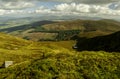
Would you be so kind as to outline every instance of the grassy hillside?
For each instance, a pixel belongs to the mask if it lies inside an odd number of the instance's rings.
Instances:
[[[4,69],[0,69],[0,78],[2,79],[6,78],[7,79],[31,79],[29,78],[36,79],[119,79],[120,77],[120,62],[119,64],[120,58],[120,54],[118,53],[114,53],[112,54],[104,52],[100,51],[102,52],[68,52],[69,51],[65,52],[65,51],[63,52],[59,50],[54,50],[50,51],[49,49],[49,53],[47,52],[46,54],[46,51],[44,56],[41,56],[40,54],[39,58],[25,61],[14,65],[8,68]]]
[[[18,62],[20,62],[28,58],[28,55],[31,53],[27,53],[27,50],[25,50],[27,46],[31,44],[31,43],[25,40],[19,38],[4,34],[5,33],[0,33],[0,65],[2,65],[4,61],[11,60],[15,61],[15,63]]]
[[[46,31],[56,31],[71,30],[80,30],[80,34],[77,35],[80,37],[85,37],[90,38],[98,36],[106,35],[110,34],[114,32],[116,32],[120,30],[120,22],[115,21],[111,20],[96,20],[98,21],[94,20],[76,20],[72,21],[64,21],[50,24],[46,24],[40,27]],[[42,30],[38,28],[33,31],[40,31]]]
[[[0,71],[0,79],[119,79],[120,77],[120,62],[119,64],[120,58],[120,53],[115,53],[117,52],[110,53],[102,51],[97,52],[91,51],[92,52],[86,51],[80,52],[74,51],[61,47],[59,43],[46,42],[46,43],[28,41],[15,37],[0,33],[0,64],[1,66],[3,62],[9,60],[9,61],[13,61],[15,63],[13,65],[7,68],[1,68]],[[64,41],[63,44],[65,43]]]
[[[69,40],[71,41],[45,41],[39,42],[44,45],[45,44],[51,44],[55,45],[59,47],[62,47],[69,50],[75,50],[71,47],[74,46],[76,43],[76,41],[75,41]]]
[[[97,51],[102,50],[111,52],[116,51],[116,52],[120,52],[120,31],[109,35],[104,36],[100,36],[92,38],[79,38],[77,44],[78,50],[89,50],[93,51],[93,50]]]
[[[53,39],[52,40],[59,36],[59,34],[55,32],[53,36],[53,32],[56,31],[64,31],[68,30],[66,31],[75,30],[80,30],[80,34],[76,34],[80,37],[86,37],[90,38],[98,36],[107,35],[120,30],[120,22],[114,21],[115,20],[110,20],[104,19],[106,20],[81,20],[65,21],[41,21],[35,22],[28,24],[17,26],[12,27],[4,29],[1,29],[0,31],[9,33],[9,34],[17,36],[24,38],[26,38],[26,37],[30,39],[31,40],[37,41],[40,40],[49,40]],[[70,37],[74,36],[74,34],[68,37],[65,37],[66,39],[69,38],[70,40]],[[37,35],[40,37],[33,37]],[[42,36],[43,34],[44,36],[44,37]],[[64,34],[63,36],[65,36]],[[48,37],[50,38],[47,38]]]
[[[119,22],[112,20],[76,20],[72,21],[65,21],[57,23],[50,24],[44,25],[42,27],[47,30],[70,30],[73,29],[71,30],[76,29],[78,30],[79,29],[86,32],[87,31],[104,30],[102,31],[115,31],[119,29],[120,29],[120,22]]]
[[[19,26],[9,27],[4,29],[0,29],[0,31],[6,31],[7,33],[14,32],[14,31],[19,31],[19,30],[24,31],[24,30],[29,30],[29,29],[38,29],[37,27],[39,27],[46,24],[56,23],[52,21],[37,21],[38,22],[30,23],[31,24],[19,25]],[[39,29],[40,29],[40,28]]]
[[[44,25],[41,27],[47,30],[72,30],[70,29],[79,30],[77,29],[81,30],[80,34],[77,36],[81,37],[85,37],[90,38],[98,36],[106,35],[110,34],[114,32],[116,32],[120,30],[120,22],[114,21],[115,20],[110,20],[104,19],[106,20],[79,20],[69,21],[65,21],[57,23]]]

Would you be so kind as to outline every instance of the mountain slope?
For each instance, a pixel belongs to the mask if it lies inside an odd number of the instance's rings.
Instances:
[[[100,36],[92,38],[87,38],[89,39],[85,38],[79,38],[77,44],[78,50],[84,50],[97,51],[102,50],[112,52],[120,52],[120,31],[109,35],[104,36]]]
[[[81,52],[71,53],[73,52],[65,53],[64,51],[64,53],[56,51],[57,52],[52,53],[47,55],[43,57],[40,56],[38,59],[28,60],[30,61],[25,61],[21,63],[17,64],[5,69],[1,69],[0,72],[0,78],[2,79],[6,78],[7,79],[42,79],[62,79],[60,78],[67,79],[102,79],[119,79],[120,77],[120,62],[119,64],[120,58],[120,54],[116,53],[112,54],[104,52]]]
[[[30,29],[34,29],[34,28],[47,24],[55,23],[52,21],[38,21],[30,24],[21,25],[19,26],[9,27],[11,28],[0,29],[0,31],[5,31],[9,33],[12,32],[21,30],[22,31]]]
[[[71,30],[76,29],[78,30],[78,29],[86,32],[89,31],[101,30],[106,31],[115,31],[119,29],[120,29],[120,22],[118,22],[113,20],[109,20],[105,19],[107,20],[80,20],[68,21],[64,21],[57,23],[50,24],[44,25],[42,27],[47,30],[70,30],[73,29]]]
[[[57,33],[53,33],[54,31],[58,31],[73,30],[80,30],[80,33],[77,35],[80,37],[86,37],[90,38],[98,36],[107,35],[120,30],[120,22],[116,22],[118,21],[103,19],[105,20],[81,20],[65,21],[40,21],[29,24],[22,25],[20,26],[12,27],[4,29],[1,29],[0,31],[5,32],[7,32],[13,35],[18,36],[24,38],[30,38],[28,39],[36,41],[46,39],[51,40],[55,39],[55,36],[56,38],[58,34]],[[43,36],[41,35],[44,35],[44,38]],[[41,38],[43,37],[43,39]],[[35,36],[37,37],[34,37]],[[47,38],[48,37],[50,38]]]
[[[55,78],[62,79],[60,78],[67,79],[110,79],[119,79],[120,77],[120,62],[119,64],[120,58],[120,53],[110,53],[101,51],[97,52],[91,52],[87,51],[79,52],[69,50],[62,47],[58,44],[58,45],[54,43],[50,43],[46,42],[47,43],[36,42],[28,41],[15,37],[1,33],[0,34],[0,79],[57,79]],[[2,65],[4,61],[13,61],[14,63],[13,65],[7,68],[1,68]],[[8,46],[11,48],[6,48]]]

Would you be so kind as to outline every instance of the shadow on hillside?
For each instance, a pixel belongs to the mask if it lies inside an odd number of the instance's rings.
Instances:
[[[76,46],[77,46],[77,49],[75,50],[82,51],[100,51],[115,52],[120,52],[120,32],[118,32],[108,35],[104,36],[100,36],[92,38],[78,38]]]
[[[24,30],[38,27],[39,26],[46,25],[44,24],[48,24],[57,23],[53,21],[49,21],[45,20],[44,21],[40,21],[29,24],[22,25],[8,28],[2,29],[0,29],[0,31],[7,31],[8,33],[19,30]]]

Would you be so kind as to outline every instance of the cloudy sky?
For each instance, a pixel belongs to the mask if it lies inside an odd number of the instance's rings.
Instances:
[[[35,15],[46,16],[44,15],[49,16],[74,16],[72,17],[77,16],[100,17],[104,18],[103,17],[109,18],[113,19],[111,18],[120,18],[120,0],[0,0],[0,16],[19,16],[17,17],[24,16],[22,17],[28,16],[26,17],[31,16],[37,16]]]

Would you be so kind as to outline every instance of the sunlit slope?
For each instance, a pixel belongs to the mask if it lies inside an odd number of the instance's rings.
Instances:
[[[0,71],[0,79],[62,79],[60,78],[65,79],[119,79],[120,77],[120,62],[119,64],[120,58],[120,53],[118,53],[112,52],[112,53],[101,51],[96,52],[92,51],[90,52],[88,51],[78,52],[70,50],[67,49],[58,43],[57,44],[50,42],[46,43],[36,42],[27,41],[19,38],[0,33],[0,64],[1,66],[4,62],[5,61],[13,61],[14,63],[13,65],[7,68],[1,68]],[[9,48],[7,47],[8,45],[9,47]]]
[[[28,49],[25,49],[27,46],[31,44],[32,43],[25,40],[15,37],[2,33],[0,33],[0,65],[2,65],[4,61],[8,61],[6,60],[12,61],[19,62],[27,58],[28,56],[26,55],[30,55],[25,51]]]
[[[75,29],[73,30],[79,30],[77,29],[81,30],[80,34],[78,35],[81,37],[88,37],[89,38],[99,36],[111,34],[111,33],[116,32],[120,30],[120,22],[114,21],[115,20],[110,20],[104,19],[106,20],[96,20],[98,21],[92,20],[79,20],[69,21],[65,21],[57,23],[50,24],[44,25],[42,27],[47,30],[69,30],[73,29],[71,30]]]
[[[53,79],[55,78],[60,79],[64,78],[62,79],[119,79],[120,77],[120,62],[119,64],[120,58],[120,54],[118,53],[110,53],[99,51],[101,52],[73,52],[67,51],[67,52],[59,50],[53,51],[52,49],[51,53],[49,49],[49,51],[45,52],[44,56],[42,55],[39,56],[39,58],[26,61],[22,62],[23,63],[16,64],[10,67],[5,69],[1,69],[0,72],[0,78],[2,79],[6,78],[7,79],[31,79],[29,78],[36,79]]]
[[[4,33],[0,33],[0,47],[1,47],[5,46],[3,47],[7,49],[8,48],[9,50],[9,45],[13,45],[14,46],[15,44],[17,49],[17,46],[24,46],[28,44],[29,42],[25,40],[21,39],[17,37],[12,36]],[[13,46],[13,48],[14,48],[14,47]]]
[[[57,23],[43,25],[42,27],[46,29],[47,30],[68,30],[75,29],[79,29],[83,31],[93,31],[97,30],[110,31],[115,31],[119,29],[120,29],[120,22],[118,22],[113,20],[109,20],[105,19],[107,20],[78,20],[68,21],[64,21]]]
[[[37,57],[45,52],[50,49],[50,50],[54,49],[58,49],[59,48],[60,50],[65,49],[65,48],[57,46],[57,45],[50,43],[40,43],[29,41],[22,39],[21,39],[17,37],[12,36],[2,33],[0,33],[0,66],[2,65],[4,61],[14,61],[14,63],[18,63],[28,60],[32,59]]]

